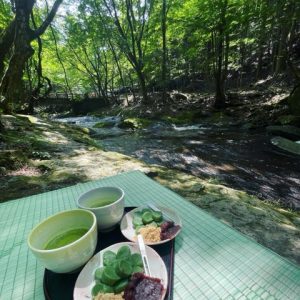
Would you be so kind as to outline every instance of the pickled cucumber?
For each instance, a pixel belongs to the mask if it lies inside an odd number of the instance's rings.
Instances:
[[[159,211],[153,211],[152,214],[153,219],[155,222],[159,222],[162,221],[163,217],[161,212]]]
[[[148,212],[152,213],[152,209],[148,208],[144,208],[143,210],[142,208],[141,214],[145,214],[143,213]]]
[[[111,266],[106,266],[102,274],[101,281],[101,282],[110,286],[112,286],[118,281],[122,278],[116,274],[115,269]]]
[[[132,272],[132,265],[130,260],[126,260],[125,259],[121,260],[118,260],[117,264],[116,265],[115,270],[118,276],[120,276],[122,278],[126,278],[130,276]]]
[[[144,227],[144,225],[140,226],[137,226],[135,229],[136,234],[138,234],[140,229]]]
[[[92,289],[92,292],[91,292],[94,297],[99,293],[112,293],[114,292],[114,288],[105,284],[101,283],[96,284]]]
[[[149,211],[147,211],[143,213],[142,216],[142,220],[144,225],[151,223],[153,220],[152,213]]]
[[[104,266],[108,266],[112,264],[115,260],[116,258],[116,254],[113,252],[109,250],[107,251],[105,251],[103,255],[103,264]]]
[[[91,292],[93,297],[94,297],[99,293],[103,290],[102,289],[101,284],[96,284],[92,289],[92,291]]]
[[[144,271],[143,267],[138,266],[134,266],[132,270],[132,273],[144,273]]]
[[[136,266],[143,267],[143,263],[141,255],[139,253],[135,253],[131,255],[131,258],[132,266]]]
[[[127,279],[123,279],[116,283],[114,287],[114,291],[116,294],[122,292],[124,290],[125,290],[126,287],[128,283],[128,279],[126,278]]]
[[[101,281],[102,276],[104,269],[104,267],[102,267],[97,269],[96,268],[95,275],[94,276],[96,280]]]
[[[132,221],[133,225],[134,228],[138,226],[139,226],[143,225],[142,216],[134,216]]]
[[[123,259],[129,259],[131,255],[131,252],[129,247],[127,246],[122,246],[118,251],[116,257],[118,260]]]

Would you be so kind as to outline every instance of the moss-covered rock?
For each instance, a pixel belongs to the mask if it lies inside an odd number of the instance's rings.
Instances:
[[[275,137],[271,139],[271,143],[275,146],[282,150],[286,151],[286,152],[298,155],[300,155],[300,143],[298,143],[282,137]]]
[[[152,121],[148,119],[138,118],[126,118],[128,119],[124,119],[118,126],[119,128],[130,129],[142,129],[148,127],[152,122]]]
[[[166,115],[161,117],[162,120],[172,124],[179,125],[187,124],[191,124],[191,123],[199,118],[199,112],[195,111],[187,111],[176,115],[170,116],[171,115]]]

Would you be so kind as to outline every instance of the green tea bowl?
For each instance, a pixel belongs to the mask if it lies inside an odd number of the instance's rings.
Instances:
[[[88,191],[80,196],[77,201],[77,207],[88,210],[92,212],[96,215],[98,226],[98,231],[109,231],[113,229],[120,221],[123,215],[124,211],[124,192],[121,188],[115,187],[99,187]]]
[[[96,248],[97,240],[97,221],[95,215],[90,211],[78,209],[74,209],[61,212],[51,216],[34,227],[29,234],[27,242],[30,249],[39,262],[47,269],[57,273],[68,273],[76,270],[87,262],[92,256]]]

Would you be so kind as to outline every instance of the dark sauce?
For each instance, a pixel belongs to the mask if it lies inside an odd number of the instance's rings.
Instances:
[[[174,222],[170,221],[166,221],[162,223],[160,227],[161,227],[161,231],[160,238],[162,240],[170,239],[171,238],[180,230],[180,226],[179,225],[175,225]]]
[[[160,279],[147,276],[142,273],[134,273],[124,292],[123,298],[126,300],[161,300],[163,289],[163,287]]]

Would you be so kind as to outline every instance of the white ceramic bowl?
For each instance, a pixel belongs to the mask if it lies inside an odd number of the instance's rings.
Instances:
[[[77,207],[84,209],[89,210],[95,214],[97,219],[98,227],[99,231],[108,231],[114,228],[120,221],[123,215],[124,211],[124,192],[122,189],[115,187],[100,187],[91,190],[83,194],[78,198],[77,203]],[[94,207],[101,203],[106,203],[110,202],[109,204],[99,207]]]
[[[28,245],[35,257],[42,263],[44,267],[54,272],[61,273],[66,273],[74,271],[86,263],[93,256],[97,242],[97,221],[94,214],[86,210],[77,209],[73,210],[69,210],[58,213],[46,219],[33,228],[28,237]],[[73,242],[62,247],[49,250],[45,250],[46,245],[54,238],[70,230],[84,228],[88,230],[83,236]]]

